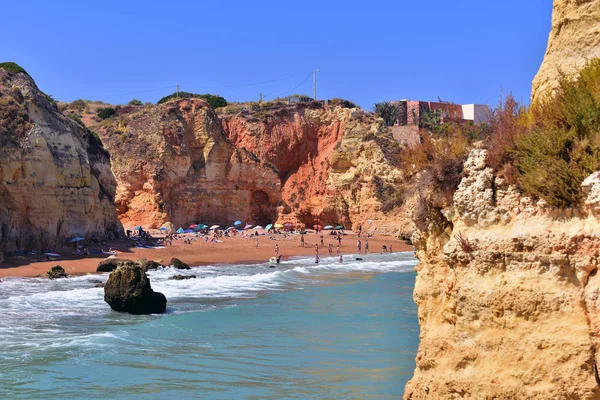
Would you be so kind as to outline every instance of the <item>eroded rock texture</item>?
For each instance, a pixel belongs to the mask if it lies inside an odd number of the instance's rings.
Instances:
[[[176,226],[187,226],[192,223],[203,222],[215,222],[228,223],[238,219],[247,219],[262,224],[275,220],[277,214],[276,209],[281,198],[280,181],[274,168],[263,163],[251,152],[237,148],[228,140],[214,111],[206,102],[196,99],[186,99],[148,107],[137,107],[101,124],[101,136],[113,159],[113,171],[118,183],[116,201],[119,217],[126,227],[140,226],[157,228],[169,220]]]
[[[51,99],[39,90],[30,76],[23,72],[14,73],[0,68],[0,262],[2,258],[2,251],[41,249],[64,243],[75,234],[89,238],[102,236],[108,231],[114,231],[120,228],[114,206],[116,182],[111,172],[109,155],[88,130],[67,118],[60,113]]]
[[[559,77],[559,70],[571,77],[576,75],[589,59],[600,56],[600,0],[554,0],[552,18],[552,26],[543,62],[533,81],[532,98],[534,100],[541,95],[550,91],[557,86]]]
[[[597,274],[600,251],[600,224],[595,215],[600,183],[596,173],[583,183],[589,197],[583,210],[563,210],[549,209],[542,201],[534,202],[497,178],[486,164],[486,150],[474,149],[465,165],[464,177],[454,196],[454,205],[443,212],[447,221],[414,234],[420,262],[414,294],[421,331],[415,375],[406,388],[405,399],[493,398],[498,399],[600,399],[597,349],[600,344],[600,279]]]
[[[311,226],[316,222],[326,225],[339,223],[351,228],[374,226],[380,232],[411,232],[412,226],[404,208],[399,207],[404,201],[405,195],[401,190],[402,175],[397,163],[399,147],[393,137],[379,120],[359,109],[329,106],[315,103],[274,107],[270,109],[221,115],[224,130],[233,143],[239,148],[248,149],[260,159],[275,166],[281,181],[281,189],[284,206],[279,209],[280,221],[298,222]]]

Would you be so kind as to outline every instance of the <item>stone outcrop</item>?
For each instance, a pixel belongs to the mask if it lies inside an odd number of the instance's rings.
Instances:
[[[543,62],[533,81],[532,94],[533,100],[557,87],[560,70],[568,77],[574,77],[589,59],[600,56],[600,0],[554,0],[552,16],[552,26]]]
[[[162,313],[166,310],[167,299],[162,293],[154,292],[151,287],[150,281],[145,272],[137,265],[126,264],[122,265],[111,273],[104,287],[104,299],[110,306],[113,310],[133,314],[151,314]]]
[[[414,376],[406,386],[405,399],[493,398],[498,399],[600,399],[598,370],[600,338],[600,279],[597,274],[600,251],[600,224],[596,214],[600,190],[599,173],[594,174],[583,183],[588,198],[583,209],[561,210],[548,208],[543,201],[533,201],[499,179],[486,164],[486,150],[474,149],[465,164],[464,177],[454,196],[453,206],[443,210],[444,222],[431,224],[413,235],[419,260],[414,294],[421,331]]]
[[[50,279],[52,279],[67,278],[68,276],[65,271],[64,268],[59,265],[57,265],[52,267],[48,272],[47,270],[46,276]]]
[[[198,99],[186,99],[153,106],[124,107],[110,120],[103,121],[97,128],[113,160],[112,168],[118,184],[115,202],[120,219],[126,227],[141,225],[147,228],[157,228],[170,221],[176,226],[186,227],[193,223],[231,223],[238,219],[250,219],[258,223],[266,223],[276,218],[276,209],[281,199],[280,181],[275,170],[270,166],[263,163],[247,150],[237,148],[228,140],[214,111],[206,102]]]
[[[116,182],[112,174],[109,155],[90,131],[62,115],[51,98],[40,91],[31,77],[24,72],[16,72],[0,67],[0,262],[4,251],[43,249],[68,244],[68,239],[76,235],[91,239],[120,229],[114,205]]]
[[[190,269],[189,265],[185,263],[177,258],[172,258],[170,262],[168,264],[176,269],[181,269],[188,270]]]
[[[283,204],[279,211],[279,222],[301,223],[309,227],[316,223],[342,225],[349,229],[356,229],[361,225],[366,229],[372,227],[378,231],[392,233],[412,231],[412,224],[404,208],[399,207],[405,199],[400,187],[403,177],[397,165],[399,148],[391,133],[382,125],[382,121],[359,109],[325,105],[318,103],[280,105],[232,113],[222,112],[221,117],[225,132],[237,147],[249,150],[261,160],[276,167],[280,179]]]
[[[129,264],[133,265],[135,264],[132,260],[119,258],[115,257],[109,257],[99,262],[96,272],[111,272],[118,268],[119,265],[125,264]]]

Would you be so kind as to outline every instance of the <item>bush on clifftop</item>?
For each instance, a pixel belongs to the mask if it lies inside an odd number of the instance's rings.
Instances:
[[[20,66],[17,64],[13,62],[3,62],[1,63],[0,64],[0,68],[1,68],[11,73],[24,73],[28,75],[26,71]]]
[[[173,99],[198,98],[206,101],[211,107],[216,108],[223,107],[227,106],[227,102],[225,98],[217,95],[207,94],[198,94],[187,92],[176,92],[160,99],[156,104],[161,104]]]

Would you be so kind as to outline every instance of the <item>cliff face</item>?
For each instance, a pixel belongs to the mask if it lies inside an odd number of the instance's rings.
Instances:
[[[61,244],[74,235],[90,237],[104,235],[106,231],[115,230],[120,227],[113,204],[116,182],[112,176],[108,154],[94,138],[89,131],[62,115],[46,95],[39,91],[33,80],[25,72],[13,72],[0,68],[0,262],[2,251],[41,249]]]
[[[398,207],[404,201],[404,195],[399,188],[403,177],[397,166],[398,145],[389,132],[376,119],[360,110],[311,103],[277,107],[272,110],[264,110],[221,115],[224,130],[233,143],[239,148],[247,149],[277,168],[282,184],[282,196],[285,206],[279,209],[279,221],[291,221],[311,226],[316,223],[335,225],[339,223],[349,228],[367,227],[388,233],[411,232],[412,226],[404,208]]]
[[[117,211],[123,224],[128,228],[138,225],[155,228],[170,220],[175,226],[187,226],[192,223],[229,223],[238,219],[266,223],[276,218],[276,209],[280,202],[280,182],[276,172],[271,166],[265,165],[248,151],[236,148],[227,138],[213,109],[201,99],[172,101],[161,105],[145,107],[130,107],[112,120],[105,120],[98,129],[103,140],[113,159],[113,171],[118,183],[116,198]]]
[[[569,77],[575,76],[586,62],[586,60],[600,56],[600,0],[554,0],[552,19],[552,26],[544,59],[539,71],[533,80],[532,95],[533,100],[539,95],[551,90],[557,86],[559,75],[559,69]]]
[[[444,210],[442,221],[431,223],[413,236],[420,260],[414,295],[421,327],[421,338],[414,377],[406,386],[405,399],[445,398],[546,399],[599,399],[600,395],[598,370],[600,337],[600,279],[597,274],[600,243],[600,173],[593,174],[582,184],[588,196],[584,209],[560,211],[525,197],[496,177],[486,163],[486,150],[472,150],[465,167],[464,177],[454,196],[453,206]]]

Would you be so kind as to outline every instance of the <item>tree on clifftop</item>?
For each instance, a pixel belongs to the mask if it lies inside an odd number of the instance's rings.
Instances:
[[[373,110],[374,110],[375,114],[383,119],[386,126],[393,126],[396,122],[399,116],[400,112],[399,108],[395,105],[389,102],[383,102],[379,103],[376,103]]]

